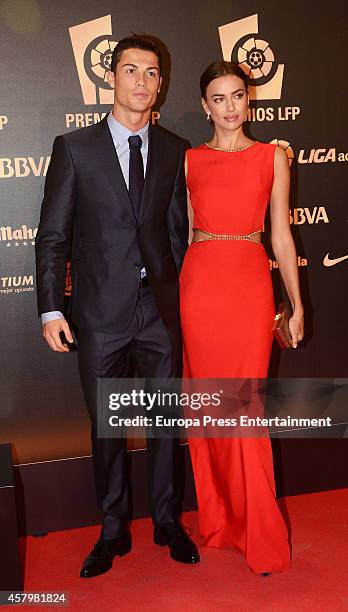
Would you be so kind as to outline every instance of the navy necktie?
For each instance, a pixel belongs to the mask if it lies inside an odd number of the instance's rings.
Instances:
[[[138,135],[128,137],[130,151],[129,164],[129,193],[133,206],[136,217],[139,218],[140,207],[144,183],[144,175],[143,160],[141,152],[142,138]]]

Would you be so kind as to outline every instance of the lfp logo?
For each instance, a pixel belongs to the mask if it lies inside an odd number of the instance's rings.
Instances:
[[[82,93],[85,104],[113,104],[114,95],[112,90],[107,81],[106,74],[110,70],[112,53],[117,43],[112,36],[111,14],[100,18],[71,27],[69,31]]]
[[[289,167],[291,167],[293,161],[295,156],[292,148],[289,142],[281,139],[274,139],[270,141],[270,143],[275,144],[280,147],[284,149],[287,155],[288,159]]]
[[[256,14],[222,26],[218,28],[224,61],[234,61],[239,64],[249,79],[249,93],[250,99],[264,100],[269,99],[280,99],[281,97],[284,68],[284,64],[278,64],[273,51],[268,41],[264,40],[258,33],[258,15]]]

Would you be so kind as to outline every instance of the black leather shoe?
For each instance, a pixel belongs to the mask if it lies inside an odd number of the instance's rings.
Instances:
[[[88,578],[100,575],[111,569],[113,560],[115,556],[125,556],[131,549],[131,540],[129,536],[124,536],[124,537],[108,540],[99,539],[94,548],[85,559],[79,576],[83,578]]]
[[[154,542],[160,546],[168,546],[169,548],[171,558],[179,562],[190,564],[194,564],[199,562],[200,558],[198,550],[196,546],[184,530],[178,523],[174,525],[166,525],[162,527],[155,527],[154,532]]]

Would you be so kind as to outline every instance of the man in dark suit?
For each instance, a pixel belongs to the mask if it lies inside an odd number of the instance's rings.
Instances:
[[[80,377],[92,425],[92,449],[97,499],[103,514],[101,537],[83,564],[81,577],[92,577],[111,569],[113,558],[131,551],[131,539],[126,527],[129,516],[129,498],[126,471],[126,439],[97,438],[97,379],[128,377],[131,357],[140,378],[173,378],[182,376],[182,346],[180,324],[178,277],[187,246],[188,230],[184,168],[185,141],[148,121],[161,86],[161,53],[149,38],[133,35],[120,41],[113,52],[109,83],[116,91],[113,111],[98,124],[56,138],[46,181],[39,228],[36,240],[38,307],[43,323],[43,336],[54,351],[64,352],[69,350],[67,343],[73,340],[69,325],[63,314],[66,261],[71,255],[73,282],[71,318],[77,329]],[[168,545],[172,559],[186,563],[199,562],[199,552],[179,523],[179,496],[175,476],[178,439],[148,438],[148,459],[150,494],[155,543],[161,546]]]

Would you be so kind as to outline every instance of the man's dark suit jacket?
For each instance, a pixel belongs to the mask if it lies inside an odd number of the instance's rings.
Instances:
[[[174,333],[180,323],[178,278],[188,241],[188,224],[184,167],[185,141],[160,127],[149,126],[149,147],[145,181],[139,220],[135,216],[106,119],[98,124],[57,137],[54,143],[51,161],[47,175],[40,222],[36,242],[38,306],[39,313],[64,309],[64,297],[66,262],[71,257],[73,282],[71,319],[77,327],[95,331],[116,332],[125,329],[130,322],[135,308],[139,287],[140,269],[144,263],[163,323]]]

